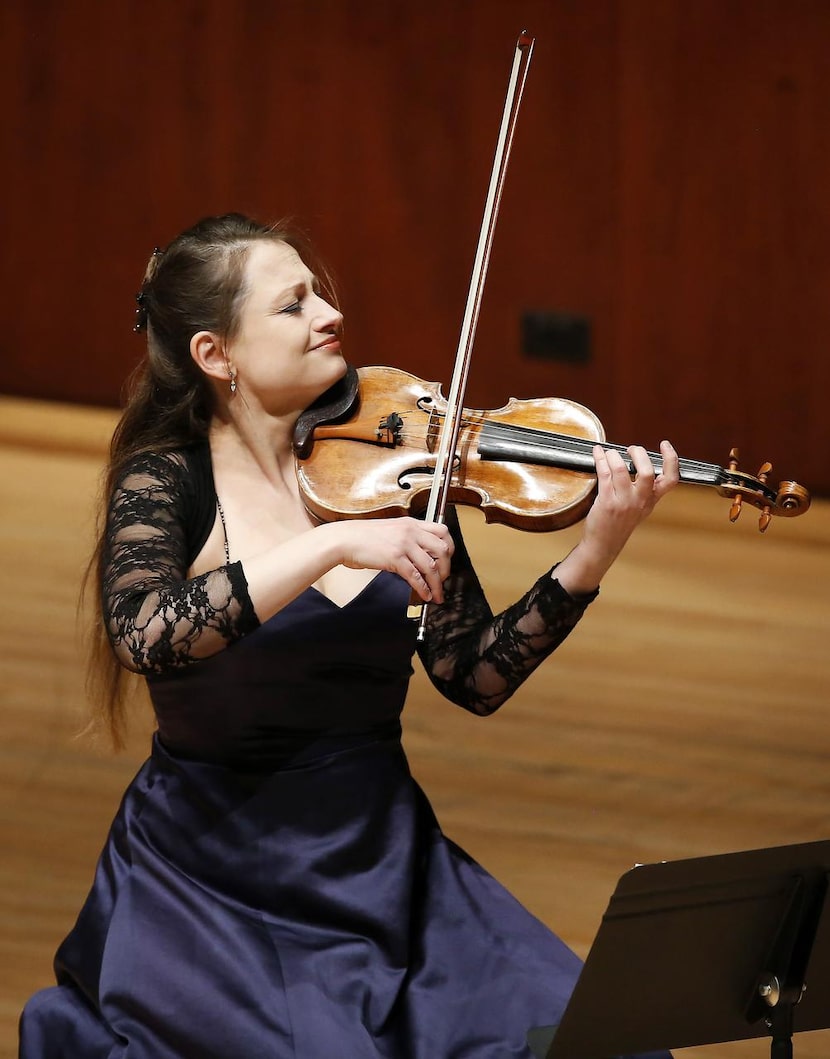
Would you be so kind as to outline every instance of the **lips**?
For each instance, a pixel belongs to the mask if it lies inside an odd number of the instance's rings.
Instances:
[[[330,336],[329,338],[313,347],[311,351],[324,349],[326,350],[338,351],[341,345],[340,340],[337,336]]]

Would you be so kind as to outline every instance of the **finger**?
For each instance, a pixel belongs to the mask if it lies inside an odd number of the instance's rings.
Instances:
[[[619,452],[613,449],[605,451],[605,460],[608,471],[608,484],[616,492],[630,490],[631,482],[631,475],[627,463]]]
[[[421,579],[425,592],[424,598],[428,601],[433,601],[437,603],[443,603],[443,587],[442,580],[438,574],[436,568],[431,567],[429,556],[425,560],[421,560],[423,565],[414,564]]]
[[[650,490],[654,487],[655,469],[649,454],[642,446],[629,446],[627,450],[633,464],[636,475],[636,482],[646,487]]]
[[[393,568],[410,586],[419,597],[425,601],[443,602],[443,583],[449,574],[449,562],[453,547],[452,538],[447,527],[438,523],[428,523],[408,516],[401,519],[388,520],[390,529],[403,533],[400,555]]]
[[[597,476],[600,486],[604,483],[610,483],[612,475],[608,460],[608,454],[604,448],[600,445],[594,445],[592,451]]]
[[[407,570],[399,569],[398,572],[407,582],[415,593],[425,602],[433,602],[434,594],[427,580],[427,579],[415,563],[409,560]]]
[[[446,554],[442,556],[436,556],[426,549],[423,553],[424,566],[418,566],[428,584],[434,600],[439,603],[443,602],[444,598],[443,586],[444,582],[449,575],[450,565],[449,558]]]
[[[429,542],[424,545],[424,550],[428,558],[430,569],[435,571],[438,580],[442,582],[449,576],[451,568],[451,554],[450,549],[442,545],[437,546],[434,542]]]
[[[443,557],[439,558],[437,555],[433,555],[431,552],[427,552],[430,570],[434,570],[439,579],[443,580],[450,575],[450,565],[448,560]]]
[[[447,552],[450,556],[454,550],[454,544],[451,533],[446,525],[442,523],[421,523],[420,527],[431,535],[433,541],[437,546],[439,552]]]
[[[676,485],[679,481],[679,456],[669,441],[665,440],[660,443],[660,449],[663,460],[663,466],[661,475],[654,489],[661,495]]]
[[[425,601],[443,602],[443,582],[449,574],[449,560],[452,544],[448,531],[441,524],[425,523],[412,519],[406,519],[412,532],[404,546],[396,571],[406,580],[417,594]]]
[[[443,581],[449,575],[451,558],[454,551],[454,543],[446,527],[435,525],[442,533],[420,533],[418,542],[420,546],[426,553],[429,559],[430,568],[437,570],[439,579]]]

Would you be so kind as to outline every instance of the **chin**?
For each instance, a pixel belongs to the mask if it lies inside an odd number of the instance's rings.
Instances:
[[[316,392],[310,400],[315,402],[339,382],[345,375],[348,369],[348,365],[341,354],[331,354],[329,359],[323,365],[319,365],[319,381],[314,388]]]
[[[340,380],[347,373],[348,365],[341,352],[339,350],[332,354],[332,368],[331,385]]]

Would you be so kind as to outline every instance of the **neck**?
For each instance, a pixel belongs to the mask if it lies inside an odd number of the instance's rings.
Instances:
[[[261,410],[255,410],[243,405],[238,409],[227,406],[212,418],[209,435],[212,453],[238,465],[255,464],[263,475],[274,484],[282,484],[295,478],[292,438],[294,423],[292,419],[271,416]]]

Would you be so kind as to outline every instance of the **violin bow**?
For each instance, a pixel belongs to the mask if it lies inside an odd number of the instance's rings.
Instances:
[[[461,426],[464,397],[484,287],[508,162],[535,40],[525,29],[519,35],[515,49],[500,127],[465,308],[445,415],[437,446],[436,466],[425,512],[425,520],[443,522],[451,480],[452,456],[457,447]],[[417,638],[420,643],[424,640],[428,605],[422,602],[417,608],[418,627]]]

